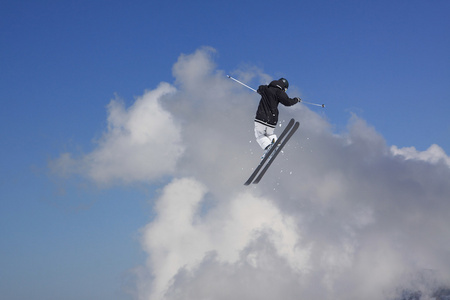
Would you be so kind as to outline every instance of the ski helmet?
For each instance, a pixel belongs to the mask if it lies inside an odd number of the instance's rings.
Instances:
[[[287,90],[289,86],[289,84],[287,80],[288,79],[282,78],[280,78],[279,81],[281,81],[284,85],[284,89]]]

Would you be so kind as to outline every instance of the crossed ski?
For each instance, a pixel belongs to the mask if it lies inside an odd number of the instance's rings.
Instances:
[[[250,185],[253,181],[253,184],[257,184],[262,178],[276,157],[280,152],[292,136],[297,130],[299,126],[299,121],[295,122],[295,120],[291,119],[277,140],[266,154],[244,185]]]

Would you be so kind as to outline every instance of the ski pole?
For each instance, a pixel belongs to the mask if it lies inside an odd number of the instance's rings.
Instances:
[[[300,102],[311,105],[318,106],[324,108],[325,108],[325,104],[320,104],[312,103],[301,100]]]
[[[234,78],[228,75],[227,76],[227,77],[244,86],[255,92],[257,92],[257,91],[249,86]]]
[[[255,92],[257,92],[257,91],[249,86],[238,80],[228,75],[225,75],[229,78],[242,85]],[[312,103],[301,100],[300,101],[300,102],[311,105],[318,106],[324,108],[325,106],[325,104],[320,104]]]

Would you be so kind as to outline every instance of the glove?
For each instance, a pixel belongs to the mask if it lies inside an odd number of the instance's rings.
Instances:
[[[297,102],[301,102],[301,99],[298,97],[293,98],[297,100]]]

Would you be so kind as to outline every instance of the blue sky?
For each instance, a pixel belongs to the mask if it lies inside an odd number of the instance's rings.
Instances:
[[[450,1],[406,1],[234,1],[55,1],[3,1],[0,5],[0,97],[1,104],[0,181],[0,297],[6,299],[136,299],[135,269],[145,264],[148,255],[141,242],[142,228],[156,216],[152,206],[173,174],[169,172],[157,177],[150,175],[148,180],[109,182],[104,186],[82,172],[55,173],[51,167],[63,153],[72,153],[75,163],[81,164],[85,155],[102,148],[97,141],[108,138],[111,99],[121,99],[125,108],[130,107],[148,90],[157,90],[160,82],[167,82],[183,92],[183,76],[174,74],[174,66],[184,55],[189,56],[205,46],[215,49],[211,55],[215,72],[237,76],[243,71],[264,76],[250,76],[248,84],[255,87],[265,78],[287,77],[291,85],[290,94],[311,102],[325,103],[326,109],[309,107],[309,112],[327,124],[333,134],[345,134],[354,114],[377,132],[389,147],[413,147],[423,154],[433,144],[450,154],[450,84]],[[211,103],[202,103],[206,115],[224,108],[215,101],[217,87],[207,81],[194,84],[197,90],[210,97]],[[247,95],[250,100],[238,103],[231,108],[251,121],[258,99]],[[240,145],[233,132],[254,138],[244,123],[242,129],[235,127],[222,138],[226,143],[241,147],[246,154],[248,143]],[[170,111],[175,115],[177,105],[171,102]],[[199,139],[207,134],[197,127]],[[205,129],[212,125],[204,122]]]

